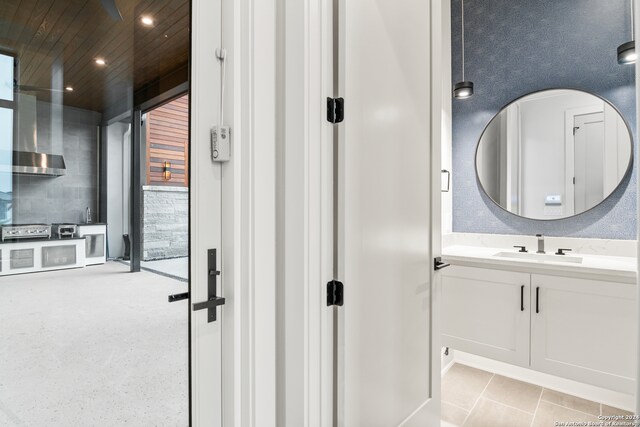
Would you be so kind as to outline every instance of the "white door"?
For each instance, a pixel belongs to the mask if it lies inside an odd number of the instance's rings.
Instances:
[[[604,160],[605,156],[604,137],[604,112],[574,116],[574,145],[575,179],[574,185],[575,191],[575,212],[583,212],[599,204],[604,199]]]
[[[338,426],[365,427],[409,425],[439,425],[439,402],[433,396],[431,365],[440,362],[432,359],[432,308],[431,197],[430,20],[430,2],[421,0],[395,1],[350,0],[340,2],[340,27],[339,78],[340,94],[345,100],[345,120],[340,126],[338,187],[338,265],[339,278],[344,284],[344,306],[339,309],[338,324],[337,408]]]
[[[531,366],[535,370],[630,394],[634,392],[636,357],[636,285],[591,280],[538,275],[532,275]]]
[[[221,259],[224,254],[221,236],[222,221],[221,216],[221,163],[212,163],[209,142],[211,129],[216,123],[220,92],[220,67],[215,55],[215,47],[220,47],[221,0],[192,0],[192,29],[190,112],[191,123],[190,156],[190,269],[191,355],[191,425],[197,427],[215,427],[223,425],[222,412],[222,348],[221,344],[225,310],[225,305],[212,309],[216,314],[216,321],[211,321],[208,309],[194,310],[194,304],[205,302],[210,299],[208,284],[210,277],[217,280],[216,296],[224,296],[225,271],[221,271],[221,275],[209,274],[209,249],[216,249],[216,269],[221,270]]]
[[[525,367],[529,367],[530,305],[530,274],[524,273],[458,266],[454,266],[445,270],[442,275],[442,303],[441,307],[442,331],[442,345],[458,350]]]

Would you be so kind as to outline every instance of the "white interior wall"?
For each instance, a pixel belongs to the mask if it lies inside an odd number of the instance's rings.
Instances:
[[[129,204],[128,195],[130,171],[130,160],[129,125],[125,123],[115,123],[107,126],[107,224],[108,222],[107,233],[109,256],[112,258],[124,256],[124,249],[123,234],[128,233],[128,208]]]
[[[546,218],[544,201],[547,195],[561,195],[564,205],[566,196],[565,187],[565,110],[594,105],[594,96],[584,93],[560,91],[550,96],[546,94],[529,98],[518,102],[521,114],[521,142],[522,158],[528,160],[522,164],[522,215],[534,218]],[[539,125],[544,122],[544,126]]]

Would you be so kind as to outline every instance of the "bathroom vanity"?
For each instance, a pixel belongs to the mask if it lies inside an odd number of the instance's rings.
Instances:
[[[442,271],[442,345],[454,349],[548,374],[626,394],[634,393],[636,348],[636,258],[632,257],[585,254],[563,255],[519,254],[516,249],[464,246],[451,246],[444,249],[443,260],[454,265]]]

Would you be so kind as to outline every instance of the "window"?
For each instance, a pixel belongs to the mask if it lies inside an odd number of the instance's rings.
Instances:
[[[0,54],[0,224],[12,223],[12,175],[14,112],[15,108],[14,95],[14,58],[8,55]]]

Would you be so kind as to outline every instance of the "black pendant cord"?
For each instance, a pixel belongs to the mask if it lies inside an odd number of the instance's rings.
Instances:
[[[634,0],[630,0],[631,21],[631,39],[632,41],[635,40],[635,30],[634,26],[635,22],[634,9]]]
[[[462,68],[462,80],[464,83],[465,79],[465,42],[464,19],[464,0],[461,0],[461,46],[462,62],[461,60]]]

